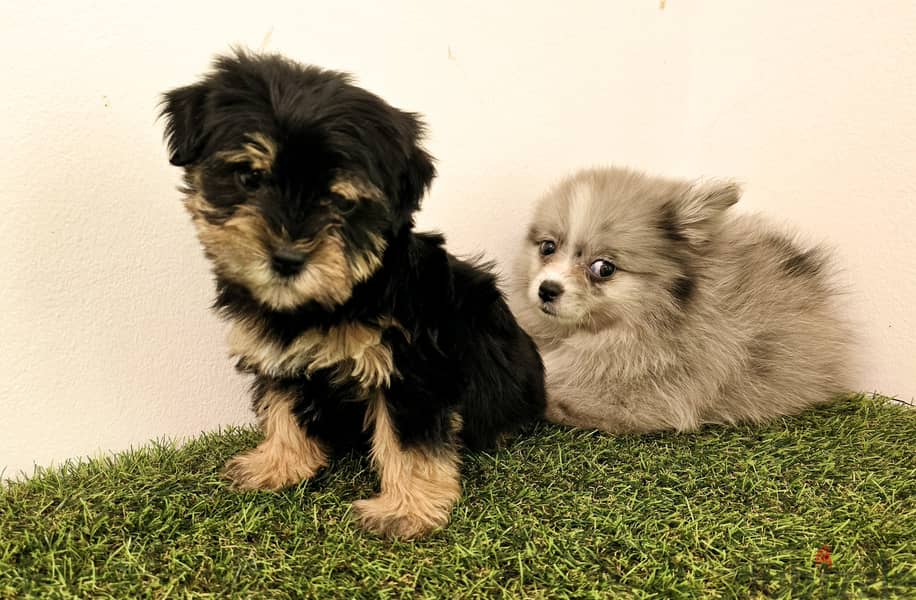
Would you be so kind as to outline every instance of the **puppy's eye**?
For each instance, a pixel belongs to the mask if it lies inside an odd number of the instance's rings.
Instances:
[[[541,256],[548,256],[554,254],[556,251],[556,245],[554,241],[549,240],[545,240],[541,242],[540,241],[539,250]]]
[[[264,171],[259,169],[252,169],[244,168],[236,171],[236,179],[241,187],[250,192],[256,191],[262,186],[264,178]]]
[[[329,196],[329,202],[337,212],[343,215],[347,215],[353,212],[356,208],[357,202],[335,193],[331,193]]]
[[[589,265],[589,272],[595,277],[601,279],[606,279],[612,276],[617,270],[616,266],[611,262],[600,258]]]

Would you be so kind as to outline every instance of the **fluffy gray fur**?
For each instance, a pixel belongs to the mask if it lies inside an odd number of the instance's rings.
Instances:
[[[689,431],[708,423],[761,422],[824,402],[847,390],[849,330],[838,313],[828,253],[821,247],[805,248],[757,217],[733,214],[728,209],[739,200],[740,187],[728,182],[696,183],[651,177],[628,169],[586,169],[559,183],[540,200],[513,280],[512,305],[520,322],[538,343],[548,372],[548,419],[568,425],[618,432]],[[538,295],[543,283],[562,293],[546,302]],[[611,276],[601,277],[609,269],[601,259],[617,267]]]

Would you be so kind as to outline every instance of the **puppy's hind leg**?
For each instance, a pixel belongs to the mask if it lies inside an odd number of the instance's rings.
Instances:
[[[263,442],[254,449],[240,454],[228,461],[223,472],[224,477],[230,480],[235,490],[277,490],[294,485],[303,480],[313,477],[327,462],[326,452],[316,440],[309,436],[299,423],[292,410],[293,399],[290,393],[276,390],[268,390],[258,403],[258,417],[265,436]]]
[[[367,425],[373,426],[371,458],[380,475],[381,490],[378,496],[352,503],[357,521],[365,529],[381,535],[402,538],[414,538],[447,524],[451,510],[460,495],[459,455],[452,443],[439,447],[403,447],[397,435],[383,395],[379,393],[376,399],[371,400],[367,415]]]

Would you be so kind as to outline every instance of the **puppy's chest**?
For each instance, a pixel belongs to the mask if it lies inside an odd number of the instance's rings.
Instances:
[[[228,338],[230,356],[237,359],[240,367],[266,376],[281,378],[307,377],[319,370],[330,369],[338,380],[354,379],[364,390],[388,386],[395,371],[391,347],[384,340],[384,332],[390,328],[401,328],[393,319],[381,319],[374,324],[344,323],[325,328],[307,329],[287,343],[266,331],[262,325],[246,321],[233,322]]]

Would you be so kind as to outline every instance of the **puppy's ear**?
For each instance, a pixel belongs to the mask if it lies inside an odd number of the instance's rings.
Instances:
[[[397,228],[412,223],[412,215],[420,206],[421,200],[427,191],[436,175],[434,160],[419,144],[419,140],[422,133],[422,125],[417,122],[413,141],[398,183],[398,217]]]
[[[703,245],[709,241],[715,229],[719,224],[726,209],[738,202],[741,194],[740,186],[733,182],[712,182],[692,186],[678,201],[675,211],[676,229],[687,241],[697,245]]]
[[[402,174],[400,187],[401,201],[405,207],[412,211],[418,209],[423,196],[427,191],[436,173],[432,157],[422,148],[418,146],[414,146],[406,164],[405,172]]]
[[[165,134],[170,153],[170,163],[175,166],[184,166],[194,162],[200,157],[204,142],[203,118],[207,93],[207,87],[201,83],[171,90],[164,95],[161,116],[166,119]]]

